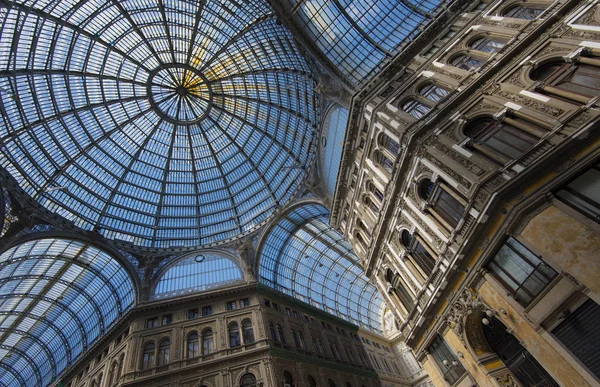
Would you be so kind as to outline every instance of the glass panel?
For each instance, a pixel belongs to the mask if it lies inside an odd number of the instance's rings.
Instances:
[[[161,276],[154,291],[153,299],[172,297],[214,289],[219,287],[228,286],[241,283],[243,279],[243,275],[238,263],[224,256],[213,254],[205,254],[201,255],[195,255],[180,259],[167,269],[165,273]]]
[[[0,54],[0,87],[3,112],[2,138],[11,133],[0,152],[0,162],[30,196],[47,209],[86,230],[95,230],[110,239],[156,249],[191,248],[233,238],[252,230],[272,216],[277,207],[288,202],[304,179],[314,152],[314,138],[320,115],[313,73],[287,29],[280,23],[266,1],[99,1],[15,1],[2,9],[1,51],[11,55]]]
[[[556,193],[556,196],[566,203],[573,207],[597,222],[600,222],[600,167],[594,166],[570,183],[564,188]]]
[[[323,125],[324,135],[325,139],[323,156],[323,176],[330,194],[333,197],[336,184],[338,171],[343,149],[343,143],[346,130],[346,126],[348,118],[348,110],[340,106],[334,106],[329,112]]]
[[[0,350],[0,363],[5,364],[21,376],[13,385],[49,385],[70,364],[76,361],[85,349],[95,343],[125,313],[135,304],[135,292],[133,282],[127,270],[112,256],[96,247],[80,241],[48,238],[28,241],[6,250],[0,257],[0,294],[4,295],[0,302],[5,318],[0,319],[0,330],[13,333],[4,337],[2,344],[4,349]]]
[[[383,300],[378,290],[368,278],[364,276],[359,260],[341,234],[329,225],[329,211],[321,205],[311,204],[294,209],[285,215],[270,231],[266,237],[260,256],[259,265],[259,281],[299,300],[323,310],[328,311],[345,320],[376,332],[381,332],[380,314]]]

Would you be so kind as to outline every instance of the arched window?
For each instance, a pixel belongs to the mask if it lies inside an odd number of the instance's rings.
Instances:
[[[308,383],[308,387],[317,387],[317,384],[314,378],[310,375],[308,375],[307,378]]]
[[[388,269],[386,273],[386,279],[391,286],[394,293],[407,310],[410,311],[413,305],[413,298],[407,290],[406,285],[398,273],[393,273],[391,269]]]
[[[420,89],[419,93],[424,97],[433,102],[439,102],[449,95],[449,91],[437,85],[432,83],[428,83]]]
[[[117,374],[115,381],[117,381],[121,378],[124,362],[124,354],[121,354],[120,358],[119,359],[119,366]]]
[[[391,173],[393,169],[393,160],[392,160],[383,153],[377,150],[374,153],[373,160],[379,165],[386,171],[389,173]]]
[[[378,143],[379,147],[388,151],[395,159],[398,155],[400,150],[400,144],[385,133],[381,133],[380,135],[379,133]]]
[[[422,271],[427,278],[433,271],[435,264],[435,260],[429,250],[428,246],[424,245],[424,240],[416,235],[411,235],[407,230],[403,230],[401,234],[401,240],[402,242],[408,250],[410,259],[411,257],[417,265]]]
[[[428,210],[436,220],[437,222],[442,224],[449,232],[456,228],[464,213],[466,201],[459,196],[452,188],[439,179],[435,184],[429,179],[425,179],[419,183],[418,190],[421,197],[429,202],[430,206]]]
[[[269,329],[271,337],[273,341],[278,341],[274,325],[273,323],[269,321]]]
[[[588,98],[600,96],[600,68],[594,65],[583,63],[590,58],[580,57],[579,62],[572,63],[556,62],[545,64],[537,68],[530,73],[530,78],[536,81],[544,82],[542,89],[544,92],[556,95],[560,98],[574,100],[577,102],[586,103]],[[571,97],[570,92],[582,97],[584,98]]]
[[[104,374],[100,373],[97,380],[98,386],[102,386],[102,381],[103,375]]]
[[[241,345],[241,343],[239,327],[237,323],[232,323],[229,327],[229,339],[230,347],[236,347]]]
[[[321,339],[319,338],[316,339],[317,345],[317,349],[319,354],[324,354],[324,350]]]
[[[538,6],[531,6],[515,5],[505,8],[500,14],[500,16],[524,19],[528,20],[532,20],[536,18],[544,12],[545,8]]]
[[[415,118],[418,119],[422,117],[429,112],[431,108],[418,101],[413,99],[409,99],[402,104],[402,110],[409,114]]]
[[[286,342],[283,330],[281,326],[282,325],[277,324],[277,330],[280,342],[281,341],[284,345]]]
[[[187,357],[190,358],[194,358],[199,356],[199,338],[197,333],[193,333],[188,336],[187,345]]]
[[[115,360],[112,364],[110,369],[109,376],[109,386],[114,386],[112,385],[117,383],[118,362]]]
[[[366,207],[367,206],[376,216],[379,212],[379,208],[377,204],[368,196],[364,196],[363,201]]]
[[[165,339],[160,343],[158,355],[158,366],[163,366],[168,364],[169,362],[170,346],[170,341],[169,339]]]
[[[306,350],[306,344],[303,335],[301,331],[298,331],[298,338],[300,343],[300,347],[305,350]]]
[[[256,387],[256,377],[252,374],[248,373],[248,374],[243,375],[240,381],[240,387]]]
[[[206,329],[202,334],[202,354],[205,355],[212,353],[214,350],[214,344],[213,333],[211,329]]]
[[[255,339],[254,338],[252,322],[249,320],[245,320],[242,324],[242,332],[243,336],[244,344],[250,344],[254,343]]]
[[[498,163],[503,164],[508,161],[517,158],[527,151],[538,141],[538,137],[534,136],[519,129],[503,121],[496,120],[491,117],[484,117],[473,120],[466,125],[463,131],[465,135],[473,140],[469,145]]]
[[[375,196],[380,203],[383,202],[384,196],[384,195],[381,191],[373,182],[369,181],[367,184],[367,190]]]
[[[465,70],[469,71],[473,70],[473,71],[477,70],[485,64],[485,60],[467,55],[461,54],[452,58],[449,62],[452,66]]]
[[[288,371],[284,371],[283,373],[284,385],[286,384],[290,386],[293,386],[293,379],[292,374]]]
[[[490,54],[500,51],[504,46],[505,42],[495,39],[488,37],[481,37],[472,41],[469,45],[470,48],[476,50]]]
[[[155,344],[153,343],[148,343],[144,348],[142,360],[142,368],[143,370],[148,369],[154,367],[155,357]]]
[[[336,387],[335,383],[330,379],[328,379],[329,387]]]

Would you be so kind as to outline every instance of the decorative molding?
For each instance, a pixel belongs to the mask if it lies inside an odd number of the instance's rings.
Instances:
[[[467,288],[465,288],[457,299],[449,309],[446,315],[445,320],[457,335],[463,340],[462,336],[464,325],[464,318],[468,315],[475,311],[482,310],[486,307],[479,295],[474,293]]]

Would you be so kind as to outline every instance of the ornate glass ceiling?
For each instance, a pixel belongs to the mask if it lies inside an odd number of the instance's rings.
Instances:
[[[342,156],[343,146],[348,118],[348,109],[338,105],[334,105],[328,112],[323,124],[322,145],[322,161],[323,177],[325,181],[328,192],[333,198],[335,190],[340,161]]]
[[[154,291],[153,299],[173,297],[209,290],[224,286],[241,283],[243,279],[242,271],[238,263],[227,257],[221,255],[205,253],[204,254],[188,256],[180,259],[170,266],[160,277]]]
[[[27,242],[12,248],[0,255],[0,368],[0,385],[5,386],[46,386],[52,381],[116,321],[122,314],[133,306],[135,295],[133,282],[122,265],[105,252],[83,242],[58,239],[40,239]]]
[[[283,0],[285,9],[291,14],[296,14],[303,29],[327,57],[353,84],[359,84],[373,74],[383,66],[385,60],[390,58],[419,34],[423,26],[437,14],[446,0]]]
[[[109,238],[127,241],[139,246],[158,248],[193,247],[230,239],[251,231],[269,218],[277,207],[287,202],[303,180],[313,152],[313,142],[318,114],[310,68],[294,46],[290,33],[278,24],[265,0],[169,0],[157,1],[135,0],[39,0],[1,3],[0,68],[0,162],[28,194],[49,210],[67,218],[83,229],[96,230]]]
[[[280,291],[350,322],[381,334],[381,314],[383,299],[375,286],[364,274],[358,259],[340,233],[328,224],[329,212],[323,205],[310,204],[298,208],[290,212],[270,230],[260,252],[259,271],[260,281]]]

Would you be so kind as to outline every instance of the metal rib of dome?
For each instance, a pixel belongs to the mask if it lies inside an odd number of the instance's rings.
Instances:
[[[56,1],[1,2],[2,32],[0,38],[0,161],[25,191],[47,209],[68,219],[83,229],[98,231],[108,238],[129,241],[135,245],[153,248],[196,247],[234,238],[251,231],[268,219],[277,207],[287,202],[305,177],[311,159],[318,111],[311,70],[294,45],[290,33],[278,23],[266,1],[197,0]]]
[[[84,242],[60,239],[40,239],[26,242],[11,248],[0,255],[0,368],[0,384],[4,386],[44,386],[49,384],[110,328],[113,323],[132,307],[135,301],[134,284],[126,269],[116,260],[105,252]]]
[[[269,231],[260,253],[258,274],[260,282],[291,296],[355,324],[381,334],[381,313],[383,305],[383,299],[377,288],[364,274],[359,262],[350,245],[339,232],[329,225],[329,211],[320,204],[308,204],[292,210]]]

